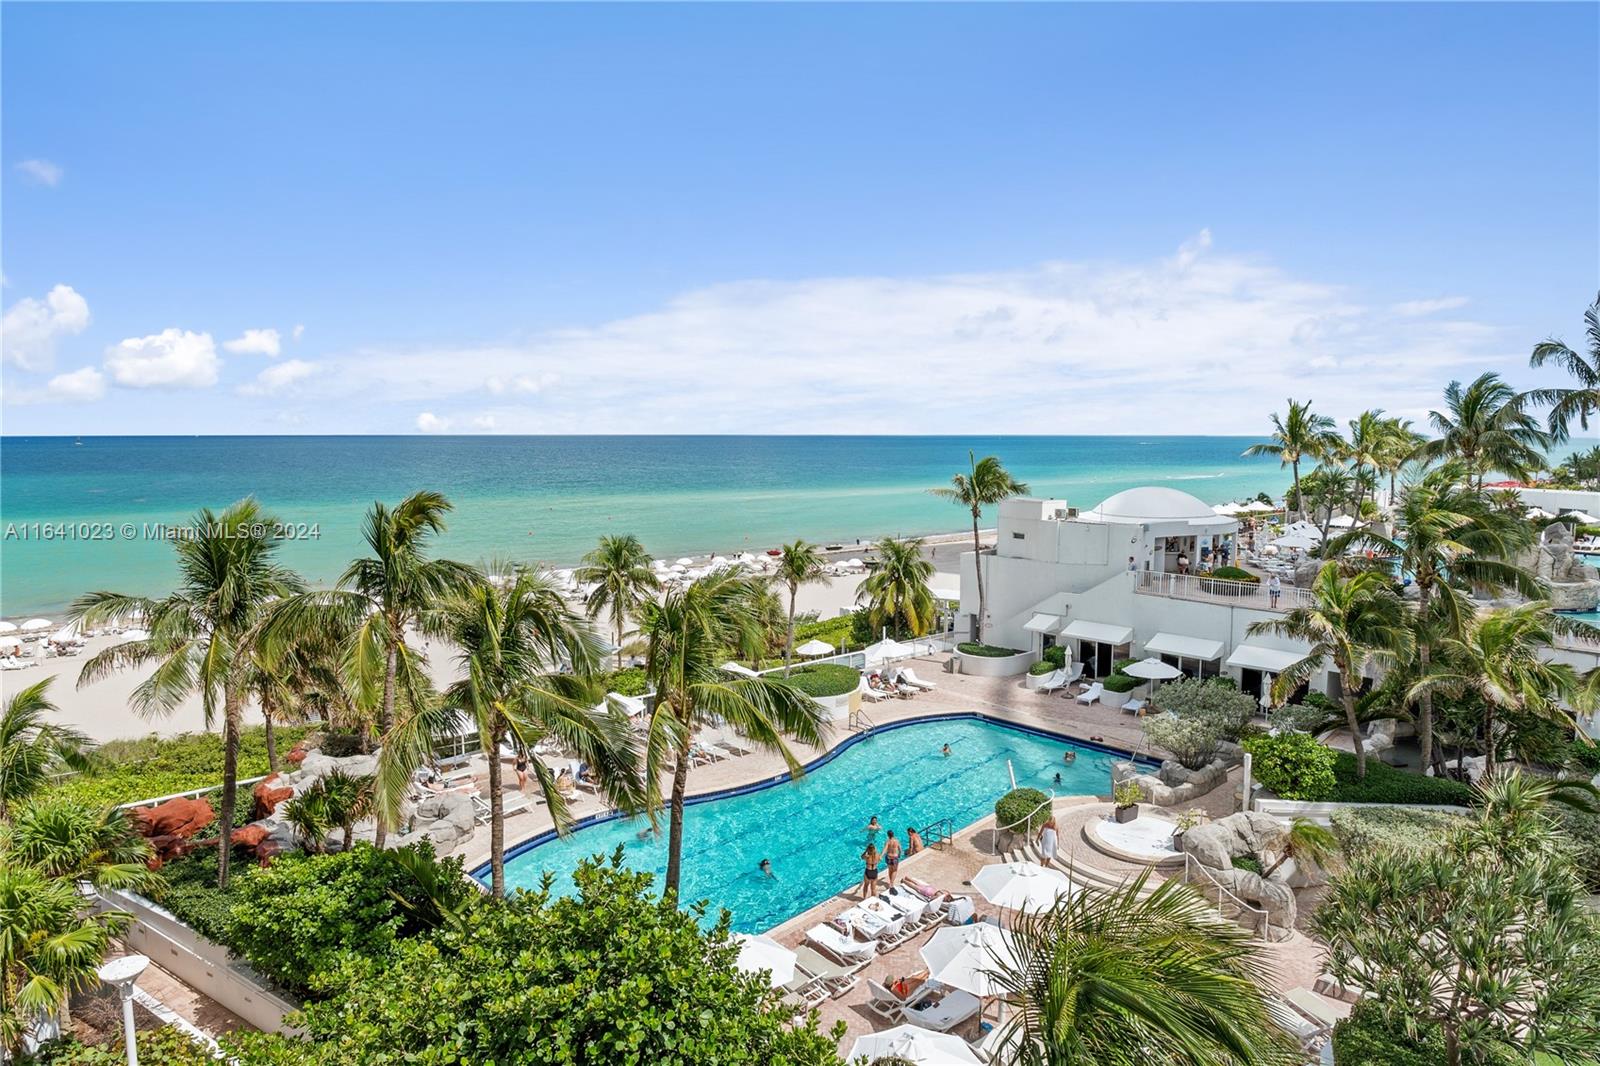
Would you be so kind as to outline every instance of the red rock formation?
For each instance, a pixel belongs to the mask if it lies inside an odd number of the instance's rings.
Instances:
[[[296,766],[300,765],[307,756],[308,753],[303,741],[297,743],[287,755],[286,760],[290,763]]]
[[[149,807],[134,808],[132,815],[135,826],[140,834],[153,840],[170,836],[185,840],[192,838],[216,820],[216,814],[208,800],[193,798],[177,798]]]
[[[272,815],[279,804],[293,795],[292,787],[274,787],[273,782],[278,781],[279,775],[275,773],[256,783],[252,791],[253,801],[251,820],[256,821],[264,819]]]

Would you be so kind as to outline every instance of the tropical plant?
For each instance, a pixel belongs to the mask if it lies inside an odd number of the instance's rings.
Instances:
[[[13,694],[7,701],[0,717],[0,823],[7,819],[13,806],[40,791],[56,768],[62,766],[82,771],[88,768],[88,752],[93,746],[87,735],[71,727],[50,722],[47,717],[58,710],[47,696],[53,678],[46,678]]]
[[[294,829],[303,850],[309,854],[316,855],[326,852],[326,838],[335,825],[326,793],[317,787],[312,787],[289,799],[283,806],[282,818],[284,822]]]
[[[1146,738],[1156,745],[1167,750],[1185,768],[1197,770],[1206,766],[1216,758],[1220,744],[1224,738],[1222,725],[1213,718],[1199,715],[1183,715],[1167,712],[1145,718],[1144,725]]]
[[[463,718],[475,728],[487,764],[492,890],[497,897],[504,895],[504,805],[501,746],[509,740],[527,759],[558,831],[565,832],[571,822],[568,804],[538,746],[547,739],[555,740],[591,766],[610,801],[629,810],[637,804],[635,757],[628,720],[619,707],[602,702],[595,677],[602,647],[587,622],[569,607],[548,575],[521,567],[494,567],[484,579],[456,590],[420,614],[421,631],[454,647],[461,677],[440,695],[398,719],[379,758],[377,804],[387,817],[397,817],[414,772],[430,757],[434,738],[457,733]]]
[[[1582,354],[1553,337],[1535,345],[1530,357],[1530,366],[1538,368],[1552,361],[1566,371],[1576,382],[1575,388],[1550,388],[1531,391],[1527,397],[1532,403],[1550,405],[1547,419],[1549,432],[1554,441],[1562,441],[1568,438],[1573,420],[1585,431],[1589,428],[1589,417],[1600,411],[1600,295],[1584,313],[1587,352]]]
[[[325,628],[308,628],[269,648],[263,640],[255,642],[245,684],[256,702],[263,719],[263,735],[269,771],[280,771],[277,736],[280,725],[322,721],[331,726],[356,723],[360,717],[343,674],[342,651],[350,634],[336,628],[343,619],[327,618]]]
[[[65,798],[51,795],[33,800],[16,810],[12,823],[0,827],[0,855],[8,862],[25,863],[53,878],[88,884],[97,889],[151,892],[158,888],[161,878],[147,866],[152,853],[148,844],[129,824],[122,811],[114,808],[89,808]]]
[[[1429,460],[1459,460],[1463,471],[1480,489],[1488,472],[1498,470],[1523,479],[1546,465],[1542,451],[1550,442],[1536,418],[1526,410],[1530,396],[1517,393],[1494,372],[1485,372],[1464,388],[1459,381],[1452,381],[1445,390],[1445,411],[1430,411],[1430,422],[1438,437],[1418,446],[1418,457]]]
[[[71,614],[87,626],[124,622],[141,615],[149,636],[113,645],[88,660],[79,676],[80,688],[121,669],[155,666],[152,673],[132,690],[130,705],[142,718],[171,714],[183,700],[198,692],[208,727],[221,711],[223,730],[221,826],[232,826],[236,805],[239,738],[254,648],[266,609],[278,598],[297,596],[304,588],[300,578],[274,561],[282,540],[281,526],[251,498],[234,503],[219,514],[203,508],[175,543],[180,577],[175,591],[158,600],[105,591],[92,592],[76,600]],[[226,830],[218,835],[218,885],[227,884],[231,841]]]
[[[1385,419],[1382,435],[1377,450],[1377,471],[1388,478],[1389,486],[1388,498],[1392,507],[1396,497],[1396,483],[1400,472],[1412,459],[1417,449],[1426,438],[1413,430],[1411,420],[1393,417]]]
[[[792,660],[795,637],[794,617],[798,591],[803,585],[827,581],[824,569],[824,557],[819,547],[802,539],[781,547],[773,580],[788,589],[788,601],[784,653],[784,673],[788,674]]]
[[[577,582],[594,586],[584,599],[590,618],[598,618],[602,612],[609,612],[614,639],[617,669],[622,668],[627,620],[636,612],[640,603],[659,589],[660,583],[651,566],[651,557],[635,535],[602,535],[596,547],[583,557],[582,564],[572,575]]]
[[[1515,773],[1488,778],[1481,815],[1442,849],[1421,852],[1381,850],[1355,857],[1346,871],[1333,879],[1330,897],[1313,918],[1313,928],[1329,946],[1328,970],[1343,983],[1365,988],[1367,1009],[1414,1041],[1441,1032],[1446,1064],[1495,1061],[1502,1055],[1522,1061],[1535,1054],[1575,1063],[1600,1055],[1600,1029],[1592,1023],[1600,1013],[1600,917],[1583,906],[1581,885],[1564,850],[1554,844],[1555,823],[1540,810],[1549,800],[1549,783],[1528,781]]]
[[[1287,800],[1317,802],[1330,798],[1337,786],[1335,771],[1336,753],[1309,735],[1300,733],[1281,733],[1276,735],[1262,734],[1246,738],[1241,745],[1252,757],[1254,775],[1264,788]]]
[[[374,779],[370,776],[353,776],[340,771],[332,771],[290,799],[284,806],[284,820],[296,829],[307,851],[314,854],[323,852],[328,834],[335,829],[343,830],[343,850],[348,851],[352,845],[355,823],[370,815],[373,808]]]
[[[413,714],[432,699],[432,688],[425,670],[425,656],[407,642],[407,630],[417,627],[423,613],[445,598],[459,594],[477,579],[477,570],[463,564],[427,556],[431,539],[445,530],[445,517],[453,507],[443,494],[424,490],[410,495],[393,508],[375,501],[364,518],[363,537],[371,554],[351,561],[332,590],[320,590],[289,598],[275,606],[264,627],[265,644],[272,655],[284,644],[334,633],[343,636],[343,667],[356,704],[370,723],[375,717],[377,733],[385,743],[401,708]],[[382,847],[392,810],[379,808],[376,841]]]
[[[1289,398],[1287,412],[1282,416],[1275,413],[1271,416],[1273,431],[1268,440],[1251,446],[1243,454],[1247,456],[1270,455],[1280,458],[1280,466],[1291,466],[1293,473],[1293,495],[1296,510],[1305,517],[1301,487],[1300,462],[1305,459],[1318,460],[1328,456],[1337,440],[1331,417],[1314,413],[1310,402],[1300,403]]]
[[[1551,482],[1557,487],[1593,490],[1600,485],[1600,445],[1584,451],[1574,452],[1561,462],[1551,473]],[[1520,494],[1517,501],[1520,505]]]
[[[1263,877],[1269,877],[1288,860],[1294,859],[1298,865],[1308,861],[1326,869],[1339,854],[1341,850],[1338,840],[1329,829],[1312,820],[1302,817],[1294,817],[1282,842],[1279,856],[1264,872]]]
[[[1029,492],[1028,486],[1014,478],[1003,466],[997,456],[987,456],[982,460],[977,460],[974,453],[969,450],[969,472],[954,474],[949,487],[939,487],[928,490],[934,495],[970,510],[973,532],[974,560],[978,598],[978,611],[973,639],[982,642],[986,623],[986,593],[980,531],[980,524],[983,508]]]
[[[1051,818],[1050,797],[1035,788],[1024,787],[1011,790],[995,802],[994,810],[997,827],[1025,836],[1030,836]]]
[[[998,1037],[1003,1061],[1028,1066],[1076,1066],[1083,1063],[1131,1064],[1157,1062],[1196,1066],[1292,1063],[1295,1053],[1268,1018],[1262,988],[1269,970],[1260,946],[1239,926],[1218,920],[1212,907],[1190,886],[1175,879],[1164,881],[1145,897],[1148,870],[1129,883],[1106,892],[1080,892],[1064,898],[1051,910],[1021,911],[1011,919],[1006,951],[1000,951],[989,970],[998,993],[1015,1006]]]
[[[675,897],[680,886],[684,802],[694,731],[715,718],[739,731],[755,745],[779,753],[795,778],[803,772],[785,737],[810,745],[820,744],[824,733],[824,712],[812,699],[779,676],[730,676],[720,669],[733,650],[747,649],[760,638],[753,606],[765,583],[731,569],[713,572],[642,607],[638,628],[647,650],[645,672],[656,695],[647,724],[644,764],[645,799],[653,818],[662,804],[661,780],[671,765],[667,870],[663,889]]]
[[[1382,409],[1369,409],[1348,422],[1350,432],[1342,450],[1342,458],[1351,464],[1357,484],[1366,488],[1362,481],[1364,472],[1375,475],[1381,470],[1392,433],[1391,420],[1384,417]]]
[[[1329,542],[1329,554],[1336,557],[1356,548],[1398,561],[1402,571],[1411,575],[1418,594],[1414,630],[1417,674],[1429,674],[1438,643],[1450,636],[1460,637],[1475,609],[1463,593],[1469,587],[1512,590],[1534,597],[1542,591],[1536,579],[1512,561],[1534,539],[1531,527],[1517,516],[1495,509],[1483,492],[1465,484],[1465,470],[1454,464],[1445,464],[1408,483],[1395,506],[1395,519],[1405,534],[1392,536],[1370,528],[1354,530]],[[1418,737],[1424,766],[1436,765],[1433,738],[1433,695],[1426,687],[1418,691]]]
[[[1341,677],[1341,699],[1354,747],[1358,776],[1365,776],[1366,763],[1357,710],[1357,692],[1368,664],[1385,664],[1410,655],[1413,639],[1402,603],[1389,584],[1388,575],[1367,570],[1345,578],[1340,575],[1338,562],[1327,562],[1320,569],[1310,589],[1312,604],[1291,609],[1282,617],[1252,624],[1247,631],[1252,635],[1267,633],[1302,641],[1310,646],[1308,654],[1275,677],[1271,691],[1273,701],[1278,703],[1331,662]]]
[[[896,635],[923,636],[932,630],[936,617],[936,603],[928,584],[935,566],[923,556],[923,543],[921,539],[900,540],[885,538],[874,545],[878,558],[877,567],[861,582],[857,592],[857,603],[865,605],[871,625],[876,630],[888,625]]]

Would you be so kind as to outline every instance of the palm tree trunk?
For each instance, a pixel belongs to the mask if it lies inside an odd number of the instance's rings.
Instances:
[[[1366,757],[1363,740],[1360,734],[1355,702],[1354,690],[1350,684],[1352,674],[1341,665],[1341,698],[1345,710],[1347,726],[1351,734],[1356,762],[1358,779],[1363,779],[1366,775]]]
[[[488,760],[488,775],[489,801],[491,810],[490,825],[490,838],[492,881],[492,895],[502,900],[505,896],[504,851],[504,825],[502,788],[502,767],[498,749],[503,738],[503,730],[497,727],[492,732],[485,750]]]
[[[787,618],[786,643],[784,657],[784,677],[789,676],[790,666],[792,659],[795,633],[794,628],[794,618],[796,606],[797,586],[791,584]]]
[[[380,715],[380,744],[387,742],[388,734],[393,726],[396,697],[398,652],[398,646],[391,642],[387,651],[385,677],[383,696],[383,705]],[[386,845],[387,828],[386,821],[381,809],[374,810],[375,824],[374,846],[382,850]]]
[[[1494,704],[1486,700],[1485,705],[1485,778],[1491,777],[1494,773],[1497,761],[1496,720]]]
[[[261,709],[264,723],[264,740],[270,772],[275,773],[279,772],[279,764],[276,746],[275,729],[272,714],[264,705]]]
[[[680,889],[684,806],[689,765],[687,742],[677,754],[670,800],[669,833],[668,837],[669,855],[664,885],[664,893],[676,896]]]
[[[980,511],[974,507],[973,514],[974,558],[978,600],[978,613],[973,640],[982,643],[984,636],[984,629],[986,614],[986,594],[981,557],[981,540],[979,527]]]
[[[228,886],[232,827],[236,805],[239,736],[242,713],[242,702],[236,678],[230,677],[224,681],[224,720],[223,737],[224,743],[218,865],[218,887],[223,890]]]
[[[619,609],[614,616],[614,620],[616,636],[616,651],[617,669],[621,670],[623,666],[623,645],[625,624],[623,614]]]
[[[1418,733],[1421,772],[1425,773],[1432,762],[1434,751],[1433,724],[1433,704],[1431,690],[1424,690],[1419,700]],[[1418,661],[1422,675],[1426,677],[1431,662],[1431,647],[1426,639],[1417,644]],[[1429,604],[1431,586],[1428,582],[1419,586],[1418,617],[1426,620]]]
[[[1294,495],[1295,495],[1295,513],[1300,517],[1304,518],[1304,502],[1301,493],[1301,485],[1298,455],[1292,462]]]

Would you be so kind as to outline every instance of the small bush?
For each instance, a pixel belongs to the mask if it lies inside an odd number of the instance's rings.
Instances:
[[[1395,807],[1338,809],[1329,820],[1343,852],[1351,858],[1380,852],[1393,851],[1424,855],[1441,848],[1450,836],[1466,824],[1461,816],[1433,810],[1411,810]]]
[[[1133,807],[1144,799],[1143,789],[1133,780],[1128,779],[1115,784],[1112,794],[1114,805],[1119,808]]]
[[[1334,771],[1336,753],[1308,735],[1290,733],[1286,734],[1254,736],[1245,740],[1242,745],[1253,757],[1253,773],[1265,788],[1285,799],[1312,802],[1324,801],[1332,796],[1338,783]]]
[[[1114,693],[1128,693],[1143,683],[1139,680],[1122,673],[1113,673],[1102,682],[1106,691]]]
[[[861,674],[854,668],[835,663],[824,663],[793,668],[787,680],[803,692],[815,698],[836,696],[850,692],[859,686]]]
[[[1577,810],[1565,804],[1552,804],[1551,810],[1562,830],[1579,875],[1591,893],[1600,894],[1600,814]]]
[[[996,826],[1003,828],[1009,827],[1014,832],[1031,836],[1034,831],[1042,827],[1051,815],[1048,796],[1039,790],[1031,788],[1018,788],[1002,796],[995,804]]]
[[[334,758],[343,758],[362,753],[362,738],[359,732],[352,730],[330,730],[323,735],[319,744],[320,751],[326,756]]]
[[[1253,584],[1259,584],[1260,580],[1259,576],[1251,572],[1235,566],[1223,566],[1212,570],[1210,577]]]
[[[1260,876],[1264,875],[1265,868],[1258,857],[1251,855],[1233,857],[1231,861],[1233,868],[1247,871]]]
[[[1442,1039],[1436,1028],[1419,1041],[1410,1040],[1399,1027],[1392,1027],[1383,1020],[1374,1003],[1362,1001],[1357,1003],[1350,1016],[1336,1024],[1332,1037],[1334,1060],[1344,1066],[1437,1066],[1447,1060]]]
[[[974,642],[962,642],[957,645],[957,650],[964,654],[982,657],[1005,657],[1023,654],[1020,649],[1009,648]]]
[[[1590,741],[1575,737],[1571,742],[1567,759],[1569,765],[1584,771],[1591,775],[1600,773],[1600,741]]]
[[[1353,753],[1337,752],[1333,768],[1337,785],[1327,798],[1336,802],[1363,803],[1445,805],[1471,807],[1476,803],[1476,793],[1470,785],[1453,779],[1432,777],[1396,768],[1372,758],[1367,759],[1367,776],[1363,779],[1357,779],[1355,759]]]
[[[1210,680],[1185,679],[1162,685],[1155,696],[1160,707],[1186,719],[1203,720],[1221,740],[1237,741],[1257,709],[1255,700],[1237,690]]]
[[[1044,649],[1042,655],[1043,661],[1051,664],[1056,668],[1065,667],[1067,649],[1059,645],[1053,645]]]
[[[1155,744],[1170,751],[1181,765],[1190,770],[1197,770],[1207,765],[1216,757],[1222,737],[1214,722],[1201,716],[1182,716],[1171,713],[1164,713],[1145,720],[1146,736]]]
[[[1032,665],[1028,671],[1031,676],[1042,676],[1050,674],[1060,669],[1059,665],[1046,659]]]
[[[1138,660],[1129,658],[1116,661],[1113,664],[1113,673],[1123,673],[1127,667],[1135,664]]]
[[[645,695],[649,688],[644,670],[639,667],[630,667],[610,673],[606,681],[607,691],[630,697],[639,697]]]

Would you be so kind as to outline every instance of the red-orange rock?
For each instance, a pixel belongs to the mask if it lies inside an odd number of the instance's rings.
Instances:
[[[308,754],[303,742],[298,742],[286,757],[287,761],[297,766],[304,761]]]
[[[254,850],[268,837],[269,832],[266,827],[252,824],[232,830],[230,841],[233,846]]]
[[[154,806],[137,808],[133,812],[134,824],[141,835],[153,840],[168,836],[186,840],[192,838],[216,820],[216,813],[208,801],[196,798],[176,798]]]
[[[255,821],[264,819],[273,814],[279,804],[293,795],[292,787],[275,787],[273,783],[278,780],[279,775],[274,773],[256,783],[252,790],[253,802],[251,820]]]

